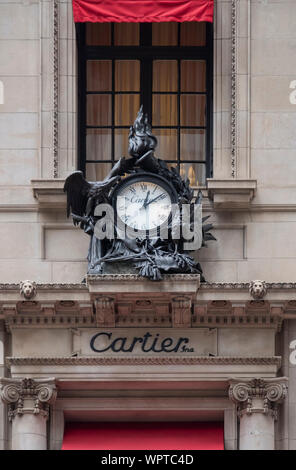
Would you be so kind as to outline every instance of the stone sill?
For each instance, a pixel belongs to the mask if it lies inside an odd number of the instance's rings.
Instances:
[[[52,209],[59,210],[66,209],[66,196],[63,190],[65,179],[39,179],[37,180],[31,180],[32,187],[34,196],[38,203],[40,209]]]
[[[66,196],[63,190],[65,179],[37,179],[31,180],[31,184],[34,196],[37,201],[39,209],[47,209],[62,210],[66,209]],[[195,197],[197,196],[198,190],[201,190],[204,198],[207,198],[207,190],[205,186],[195,187],[197,186],[193,187]]]
[[[249,179],[207,179],[208,197],[213,203],[215,208],[231,209],[236,208],[244,208],[249,207],[251,202],[255,195],[258,181]]]
[[[242,180],[228,179],[207,179],[207,189],[204,187],[193,187],[195,196],[200,188],[205,199],[208,197],[213,202],[214,208],[230,209],[237,208],[245,208],[249,207],[251,201],[255,195],[257,184],[256,180],[240,179]],[[65,210],[66,206],[66,196],[63,190],[65,179],[37,179],[31,181],[32,188],[34,196],[38,203],[39,209]]]

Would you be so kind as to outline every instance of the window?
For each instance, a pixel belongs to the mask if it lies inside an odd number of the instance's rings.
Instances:
[[[154,135],[158,138],[158,144],[155,155],[167,161],[169,165],[177,166],[183,176],[187,176],[193,186],[204,184],[206,177],[211,177],[212,147],[212,64],[213,49],[212,24],[196,22],[184,23],[95,23],[77,24],[79,59],[79,166],[89,180],[101,180],[120,157],[127,154],[129,126],[133,123],[141,104],[148,115]]]

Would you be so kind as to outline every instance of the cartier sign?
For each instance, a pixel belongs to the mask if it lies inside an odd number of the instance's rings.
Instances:
[[[99,330],[89,329],[77,329],[73,337],[74,353],[81,355],[112,356],[167,355],[185,355],[189,356],[212,355],[217,355],[217,330],[208,328],[188,329],[155,329],[151,328],[129,329],[108,328]]]

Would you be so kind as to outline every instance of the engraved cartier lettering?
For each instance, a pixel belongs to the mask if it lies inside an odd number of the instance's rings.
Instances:
[[[183,337],[176,339],[169,337],[161,339],[160,338],[158,333],[154,335],[148,332],[140,337],[135,337],[131,340],[126,337],[114,337],[113,333],[109,332],[100,332],[93,336],[90,342],[90,346],[93,351],[97,353],[103,353],[108,351],[117,352],[127,352],[131,353],[134,352],[135,347],[140,345],[140,349],[145,353],[153,352],[154,353],[160,353],[164,352],[168,353],[172,352],[176,353],[189,352],[194,352],[194,348],[186,347],[189,342],[189,338]]]

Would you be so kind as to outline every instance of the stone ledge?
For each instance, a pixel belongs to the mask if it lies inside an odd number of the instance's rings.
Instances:
[[[209,199],[213,201],[214,208],[232,209],[233,208],[245,208],[249,206],[252,199],[254,198],[257,186],[257,181],[248,179],[207,179],[208,195]]]
[[[100,275],[87,275],[86,280],[90,294],[111,293],[132,293],[131,283],[136,283],[136,294],[148,294],[157,293],[162,294],[166,293],[171,294],[180,294],[195,295],[200,286],[200,274],[170,274],[164,275],[162,281],[152,281],[138,275],[132,274],[105,274]]]
[[[281,358],[277,356],[255,357],[219,356],[221,357],[163,358],[141,358],[137,357],[131,358],[79,358],[63,357],[51,358],[41,357],[31,358],[27,357],[21,358],[7,358],[6,362],[12,377],[22,378],[28,377],[37,378],[55,375],[59,387],[59,380],[70,382],[85,382],[105,385],[111,382],[120,382],[121,387],[132,382],[134,388],[136,384],[142,384],[141,388],[153,383],[155,389],[157,383],[164,384],[170,382],[188,382],[192,385],[211,379],[211,383],[219,381],[227,382],[230,377],[251,378],[260,378],[275,377],[281,365]]]
[[[236,365],[240,364],[245,365],[253,364],[260,365],[275,365],[280,368],[281,364],[281,356],[253,357],[222,356],[210,357],[206,356],[186,357],[136,357],[136,356],[127,358],[105,357],[96,357],[90,356],[88,357],[6,357],[5,363],[9,368],[14,365],[118,365],[122,364],[127,365],[132,364],[139,365],[143,365],[147,364],[152,365],[167,365],[172,364],[176,365],[183,364],[191,365],[200,364],[232,364]]]
[[[31,180],[31,185],[33,192],[33,194],[38,203],[39,209],[50,209],[59,210],[66,209],[66,196],[63,190],[65,179],[57,178],[53,178],[51,179],[35,179]],[[195,197],[200,189],[205,197],[207,197],[207,189],[204,187],[193,187]]]
[[[223,291],[227,292],[232,291],[240,291],[249,292],[249,282],[204,282],[200,284],[200,289],[204,291]],[[85,283],[36,283],[37,291],[49,292],[52,291],[88,291],[89,289]],[[143,281],[144,278],[140,276],[132,274],[108,274],[100,276],[105,280],[111,282],[116,281]],[[296,282],[266,282],[266,289],[281,292],[296,290]],[[0,283],[0,291],[15,291],[19,294],[19,283]],[[180,274],[173,274],[169,275],[164,275],[164,281],[167,277],[177,281],[184,279],[184,276],[198,276],[200,275]],[[92,276],[97,277],[93,275],[89,275],[89,279]],[[155,281],[146,281],[152,283]]]
[[[34,196],[38,203],[40,209],[50,209],[59,210],[66,209],[66,196],[63,190],[65,179],[39,179],[37,180],[31,180],[31,184],[33,191]]]

